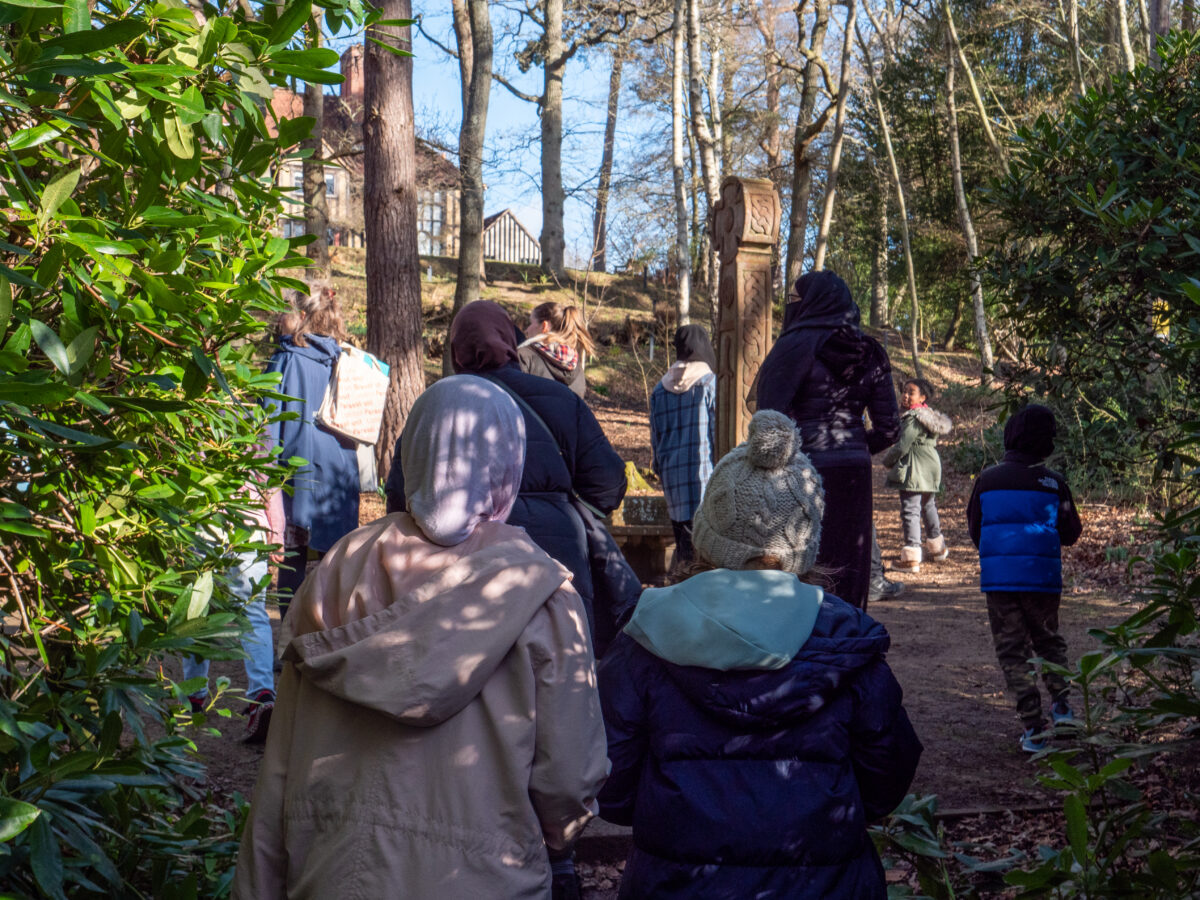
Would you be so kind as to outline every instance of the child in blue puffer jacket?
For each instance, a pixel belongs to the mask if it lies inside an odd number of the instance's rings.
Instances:
[[[985,594],[996,654],[1024,728],[1018,744],[1025,752],[1036,753],[1047,747],[1043,735],[1046,728],[1036,674],[1029,660],[1036,656],[1063,668],[1068,665],[1066,641],[1058,632],[1062,585],[1061,547],[1075,543],[1082,531],[1082,523],[1065,479],[1044,465],[1045,460],[1053,451],[1057,428],[1054,413],[1041,404],[1029,404],[1008,418],[1004,432],[1005,455],[1000,463],[984,470],[975,482],[967,510],[970,537],[980,551],[981,589]],[[1055,671],[1043,670],[1043,677],[1051,697],[1051,722],[1055,725],[1074,725],[1067,680]]]
[[[693,524],[698,573],[672,586],[644,592],[631,619],[598,668],[612,772],[598,798],[603,818],[633,827],[633,846],[620,887],[620,898],[885,898],[884,872],[867,833],[867,823],[888,814],[906,794],[922,750],[902,705],[902,692],[884,658],[890,640],[883,626],[849,604],[800,579],[814,569],[825,502],[820,477],[800,448],[801,436],[789,418],[775,411],[759,411],[750,422],[749,438],[716,465]]]

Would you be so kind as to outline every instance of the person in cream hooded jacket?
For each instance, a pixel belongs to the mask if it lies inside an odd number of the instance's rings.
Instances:
[[[868,835],[866,824],[889,813],[904,796],[922,750],[902,705],[901,691],[884,658],[890,641],[884,628],[865,614],[798,577],[812,571],[819,546],[824,499],[820,477],[800,448],[800,435],[786,415],[760,410],[751,421],[747,439],[717,464],[694,522],[698,573],[667,588],[645,590],[628,624],[600,665],[600,685],[612,772],[599,797],[603,818],[633,827],[633,845],[621,882],[619,897],[669,900],[755,898],[884,900],[885,874]]]
[[[582,604],[566,569],[539,549],[521,529],[504,524],[520,485],[525,446],[523,416],[501,389],[473,375],[442,379],[420,396],[407,421],[401,446],[408,512],[393,513],[338,540],[298,593],[283,624],[284,664],[274,716],[239,855],[233,889],[235,900],[379,898],[548,898],[552,889],[548,852],[564,854],[591,816],[606,772],[605,743]]]

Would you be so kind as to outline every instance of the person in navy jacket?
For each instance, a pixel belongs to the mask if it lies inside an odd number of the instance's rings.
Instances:
[[[458,374],[476,374],[497,384],[517,400],[525,419],[527,449],[520,492],[507,523],[524,527],[534,542],[573,573],[573,585],[584,601],[590,625],[594,625],[594,591],[585,523],[571,501],[577,496],[606,516],[621,503],[627,486],[623,461],[612,447],[591,410],[571,389],[555,380],[521,371],[518,358],[518,330],[502,307],[491,301],[474,301],[460,311],[452,324],[448,349]],[[388,513],[405,510],[403,471],[393,463],[385,488]],[[399,461],[399,439],[392,458]]]
[[[902,705],[902,691],[885,660],[890,638],[882,625],[840,599],[801,579],[815,566],[825,502],[820,476],[800,449],[800,434],[785,414],[759,410],[751,420],[748,441],[728,453],[716,466],[694,521],[695,574],[667,588],[647,590],[597,671],[612,771],[598,798],[602,818],[633,827],[633,845],[621,882],[619,897],[662,900],[847,898],[881,900],[887,894],[883,870],[866,827],[895,808],[911,783],[922,749]]]
[[[289,599],[304,580],[310,548],[319,558],[343,536],[358,527],[360,493],[356,444],[318,425],[316,418],[346,334],[334,292],[315,288],[311,295],[296,291],[289,293],[292,309],[277,320],[278,345],[264,371],[282,373],[277,392],[292,399],[270,402],[271,412],[295,413],[295,418],[271,421],[268,426],[269,441],[281,448],[279,459],[301,458],[306,462],[292,474],[284,494],[285,554],[279,577],[281,615],[286,611]]]
[[[1022,749],[1034,753],[1044,748],[1044,741],[1036,736],[1045,729],[1037,678],[1028,660],[1035,655],[1059,666],[1067,666],[1066,641],[1057,631],[1062,587],[1061,546],[1075,544],[1083,527],[1065,478],[1045,466],[1044,461],[1053,451],[1057,425],[1051,409],[1032,403],[1008,418],[1004,434],[1005,455],[1000,463],[983,471],[975,482],[967,511],[970,537],[980,551],[981,589],[986,595],[990,624],[997,656],[1024,728],[1020,742]],[[1046,670],[1042,675],[1052,700],[1051,715],[1054,724],[1072,722],[1068,684],[1062,676]]]

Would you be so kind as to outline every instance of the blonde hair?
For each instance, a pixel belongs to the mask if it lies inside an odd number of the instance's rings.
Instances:
[[[574,305],[563,305],[554,301],[547,301],[534,308],[531,313],[531,317],[535,323],[548,322],[551,330],[546,336],[546,340],[563,344],[572,348],[580,355],[595,353],[595,345],[591,337],[581,311]]]
[[[278,338],[289,336],[297,346],[308,346],[304,337],[305,333],[330,337],[342,342],[347,338],[340,306],[336,298],[336,292],[327,287],[313,284],[310,294],[295,290],[286,292],[285,296],[291,308],[276,319],[276,333]]]

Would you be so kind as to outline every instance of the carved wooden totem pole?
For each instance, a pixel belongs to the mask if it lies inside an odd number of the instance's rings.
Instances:
[[[717,453],[719,458],[746,438],[751,412],[747,404],[749,393],[771,343],[772,290],[771,255],[777,240],[782,206],[770,180],[730,176],[723,182],[719,199],[713,210],[713,239],[720,259],[719,302],[717,325],[718,388],[717,395]]]

